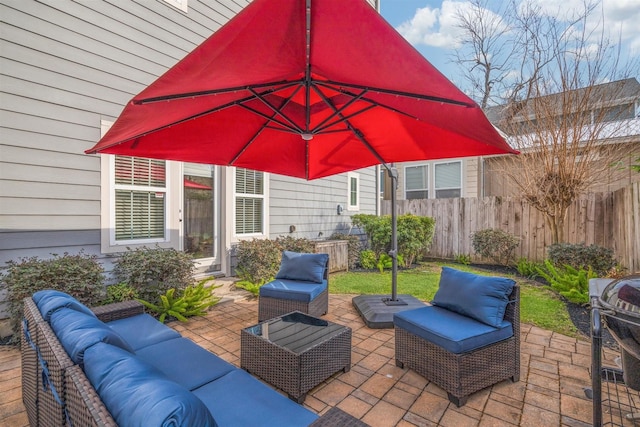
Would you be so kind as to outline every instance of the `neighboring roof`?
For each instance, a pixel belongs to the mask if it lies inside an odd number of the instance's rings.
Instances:
[[[598,106],[608,106],[626,104],[640,99],[640,84],[636,78],[629,78],[627,79],[605,83],[587,88],[582,88],[566,92],[552,94],[541,97],[535,99],[546,104],[551,105],[555,103],[562,106],[562,101],[568,96],[579,98],[589,96],[589,102],[594,108]],[[497,126],[501,120],[506,120],[510,115],[512,119],[523,118],[523,113],[533,114],[532,103],[533,99],[526,101],[518,101],[501,105],[488,107],[484,111],[488,119]]]

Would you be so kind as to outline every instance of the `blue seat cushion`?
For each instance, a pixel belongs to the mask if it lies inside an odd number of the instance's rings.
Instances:
[[[193,391],[194,394],[202,400],[221,427],[263,426],[268,427],[307,426],[317,419],[317,415],[279,393],[242,370],[237,369],[222,377]]]
[[[181,336],[178,332],[163,324],[153,317],[145,313],[105,323],[122,336],[129,344],[134,351],[136,351],[147,346],[171,339],[180,338]]]
[[[50,322],[50,318],[52,313],[61,308],[70,308],[75,310],[95,317],[95,314],[87,307],[72,296],[60,291],[54,290],[42,290],[33,294],[32,298],[39,310],[43,318],[46,322]]]
[[[299,281],[299,280],[276,279],[260,287],[259,295],[261,296],[280,299],[309,302],[313,301],[318,295],[327,290],[327,282],[325,279],[320,283]]]
[[[328,262],[329,258],[328,254],[320,253],[300,253],[289,251],[283,251],[280,268],[275,278],[278,279],[283,279],[321,283],[324,279],[325,270],[328,266]]]
[[[98,343],[105,342],[119,347],[128,352],[133,351],[126,341],[115,331],[110,328],[104,323],[92,315],[77,311],[71,308],[60,308],[51,314],[51,327],[63,347],[70,357],[73,362],[79,365],[83,365],[84,354],[88,348]]]
[[[164,426],[168,427],[187,426],[218,426],[211,414],[201,400],[185,388],[170,380],[162,373],[136,356],[114,346],[102,343],[94,346],[87,350],[85,356],[85,374],[99,395],[101,399],[119,426],[138,427]]]
[[[162,372],[169,378],[187,389],[192,390],[218,378],[237,368],[219,357],[199,346],[187,338],[177,338],[147,346],[135,352],[139,358],[153,366]]]
[[[513,336],[513,328],[511,322],[503,321],[500,327],[496,328],[476,320],[437,306],[428,306],[416,309],[404,311],[394,314],[394,327],[403,329],[455,354],[462,354],[503,340]]]
[[[515,280],[499,277],[483,276],[457,270],[443,266],[438,290],[433,299],[432,304],[443,307],[495,327],[501,327],[509,297],[515,284]]]

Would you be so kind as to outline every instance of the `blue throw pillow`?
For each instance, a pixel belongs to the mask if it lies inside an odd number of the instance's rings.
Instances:
[[[63,308],[69,308],[95,317],[94,313],[87,307],[70,295],[60,291],[54,290],[42,290],[33,294],[32,298],[39,310],[43,318],[46,322],[50,322],[51,314],[57,310]]]
[[[288,251],[283,251],[280,269],[276,276],[276,279],[298,280],[318,283],[322,283],[324,276],[324,272],[327,267],[329,255],[322,253],[315,254],[309,253],[299,253]]]
[[[114,346],[104,343],[100,343],[88,349],[85,356],[85,374],[119,426],[138,427],[167,427],[190,426],[215,427],[217,425],[210,412],[202,401],[187,389],[172,381],[161,372],[136,356]],[[233,408],[228,407],[221,410],[233,411]]]
[[[511,279],[499,277],[482,276],[457,270],[447,267],[443,267],[438,290],[433,299],[433,305],[439,306],[469,317],[494,327],[500,327],[503,320],[507,304],[515,282]]]
[[[97,318],[69,308],[62,308],[52,313],[51,318],[51,327],[73,362],[82,366],[84,361],[84,354],[87,349],[99,342],[105,342],[119,347],[129,352],[133,353],[133,351],[127,342],[116,332]]]

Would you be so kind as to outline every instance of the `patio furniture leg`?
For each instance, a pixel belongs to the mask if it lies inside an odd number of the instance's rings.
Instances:
[[[448,400],[453,403],[458,407],[464,406],[466,404],[468,396],[460,397],[459,398],[449,393],[447,393],[448,397]]]

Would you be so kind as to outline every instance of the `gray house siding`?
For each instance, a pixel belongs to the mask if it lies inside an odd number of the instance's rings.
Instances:
[[[115,119],[129,100],[238,12],[249,1],[239,0],[190,0],[187,14],[161,0],[121,1],[0,0],[0,268],[9,260],[33,256],[48,258],[53,254],[85,252],[99,256],[109,270],[111,257],[101,255],[100,236],[100,158],[83,154],[100,138],[100,121]]]
[[[281,236],[304,237],[309,239],[328,238],[332,234],[336,232],[347,234],[351,231],[351,223],[350,216],[357,213],[376,214],[376,182],[375,167],[358,170],[360,181],[360,202],[358,211],[347,211],[347,173],[307,182],[299,179],[270,174],[270,238]],[[338,203],[345,209],[339,216],[337,212]],[[296,227],[294,232],[289,232],[292,225]]]

